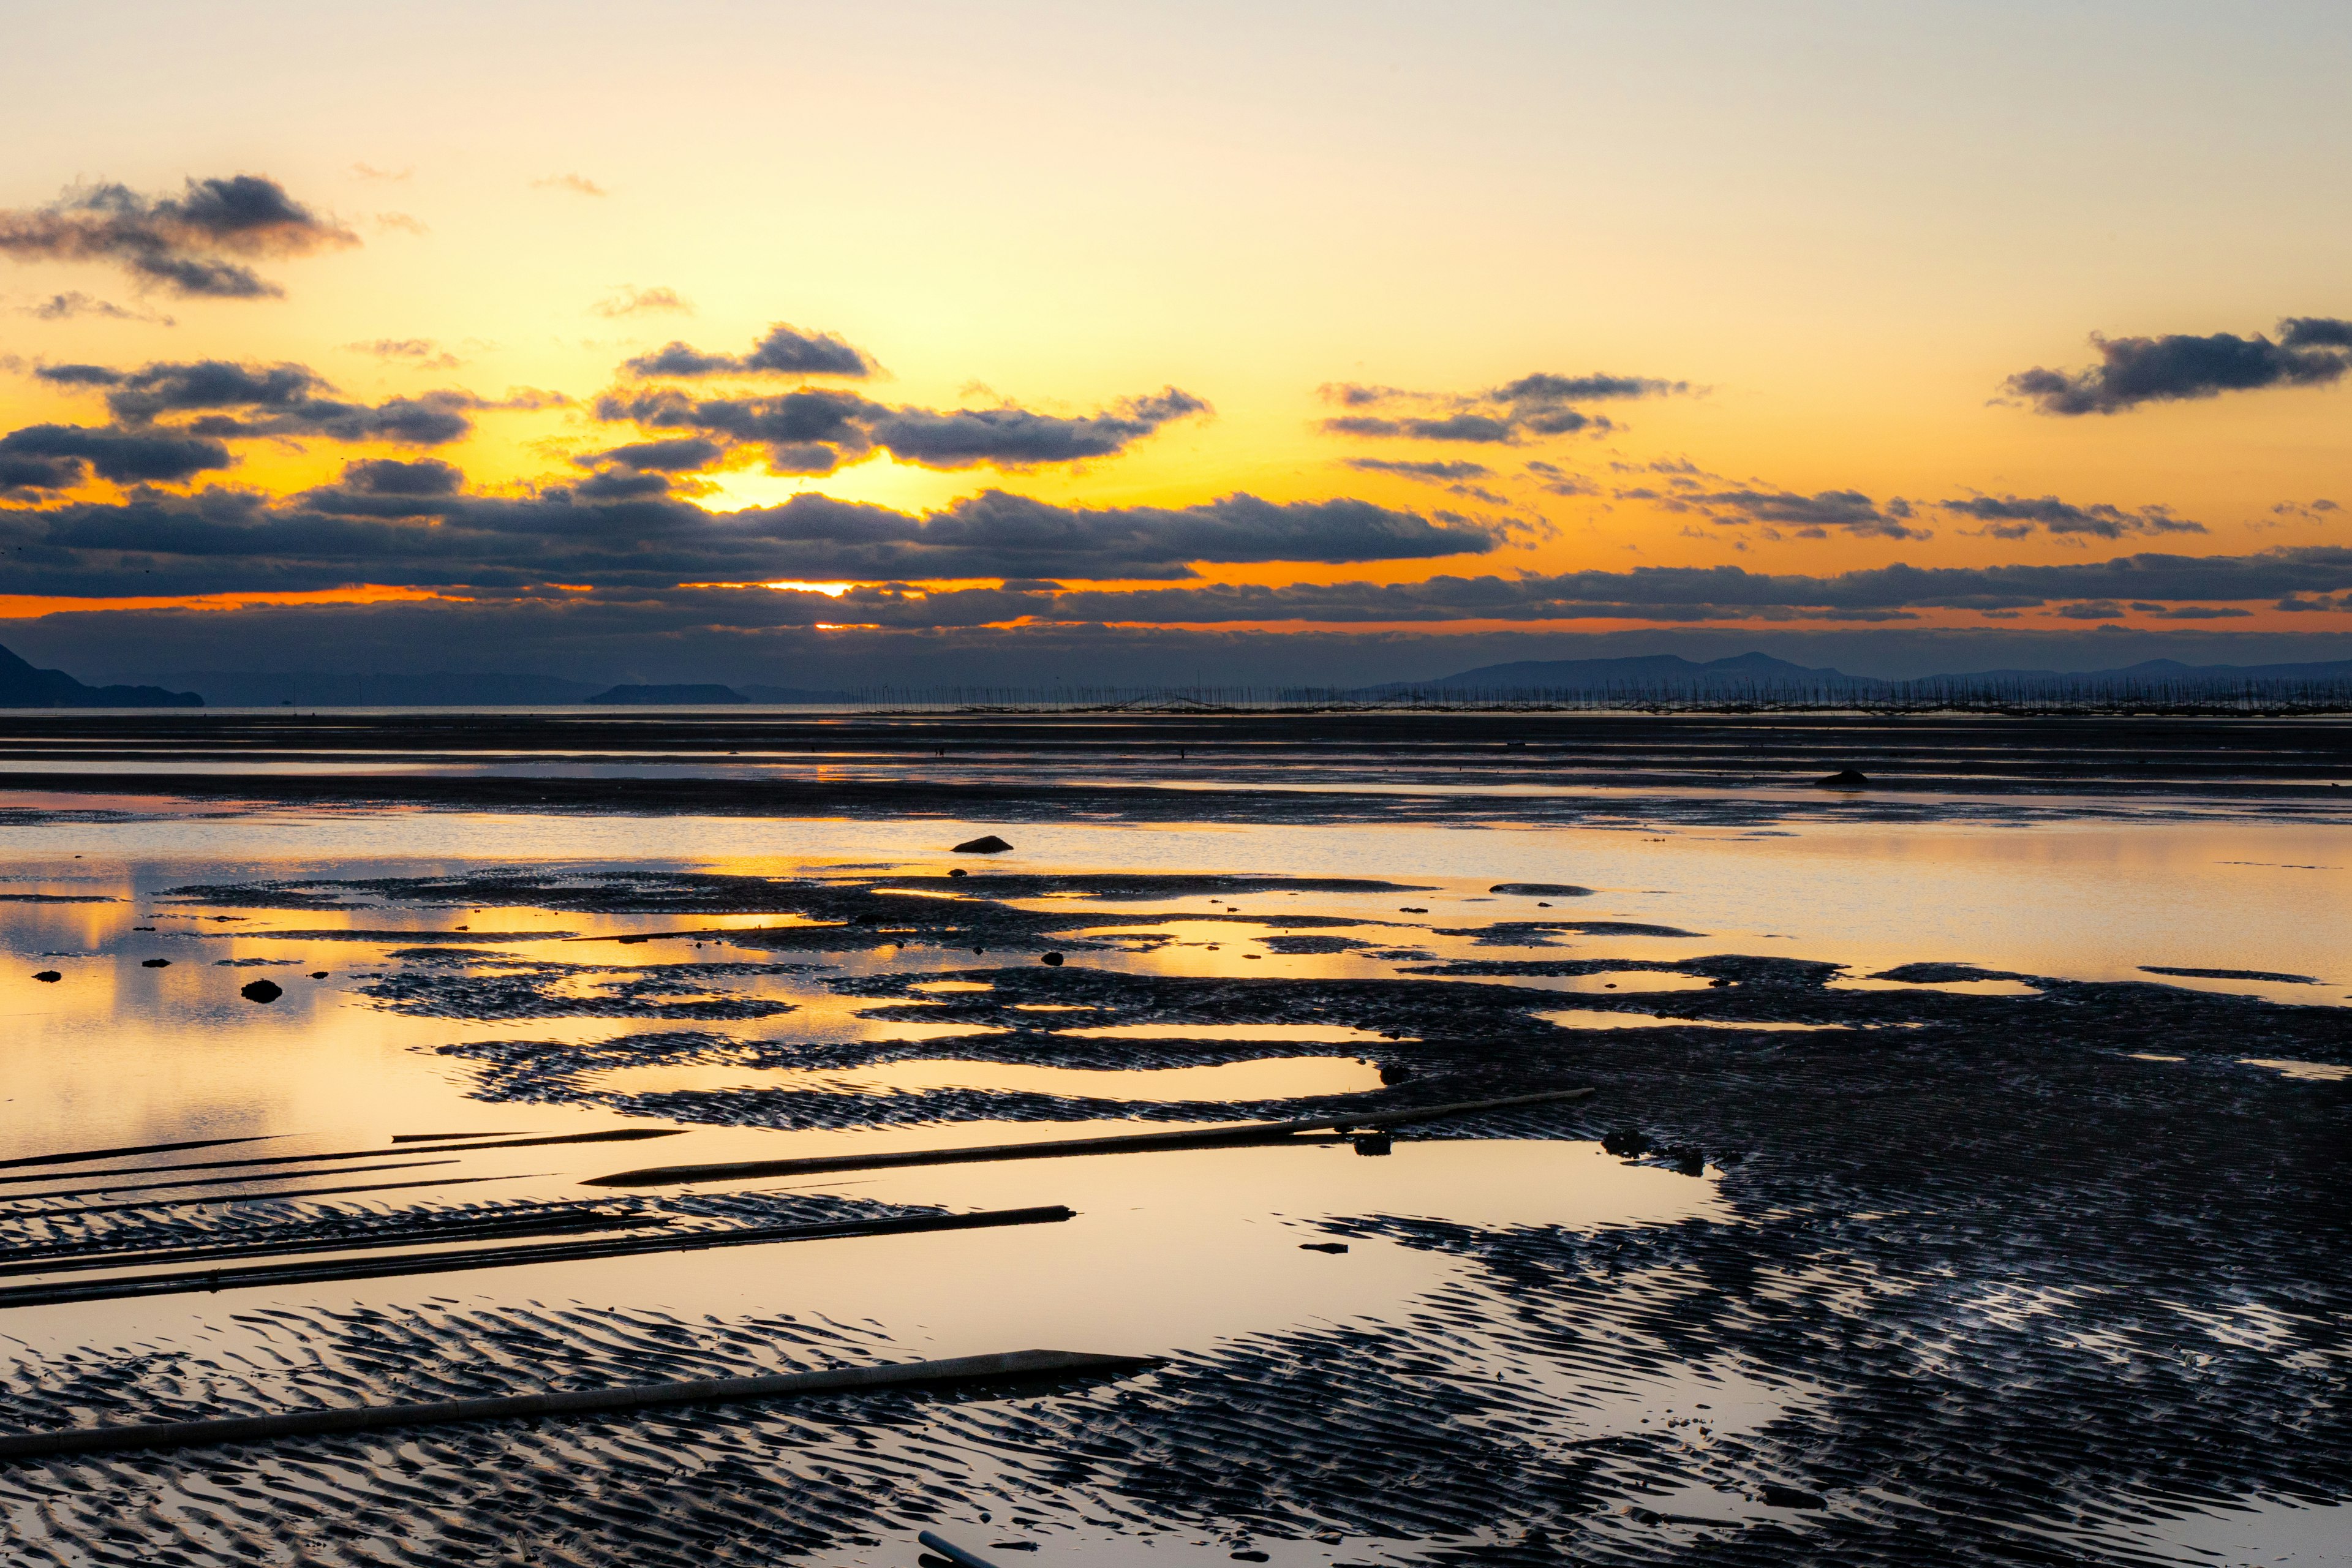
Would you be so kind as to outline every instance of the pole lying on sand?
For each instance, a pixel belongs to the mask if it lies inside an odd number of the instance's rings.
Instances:
[[[1075,1211],[1059,1205],[1017,1209],[881,1217],[873,1219],[711,1230],[485,1247],[471,1251],[418,1252],[329,1261],[261,1264],[234,1268],[187,1268],[151,1274],[0,1289],[0,1309],[254,1288],[418,1275],[729,1247],[1061,1222],[1075,1217]]]
[[[919,1532],[918,1539],[920,1543],[963,1568],[997,1568],[994,1563],[948,1541],[929,1530]]]
[[[933,1361],[740,1378],[714,1379],[393,1405],[363,1405],[206,1421],[95,1427],[0,1436],[0,1462],[98,1453],[170,1449],[412,1426],[762,1399],[803,1394],[1066,1374],[1129,1372],[1160,1364],[1160,1358],[1033,1350]]]
[[[938,1164],[1186,1149],[1282,1140],[1296,1133],[1391,1127],[1444,1117],[1581,1100],[1598,1091],[1590,1087],[1508,1097],[1347,1115],[1200,1130],[1137,1133],[970,1147],[642,1168],[589,1179],[582,1184],[593,1186],[643,1186]]]

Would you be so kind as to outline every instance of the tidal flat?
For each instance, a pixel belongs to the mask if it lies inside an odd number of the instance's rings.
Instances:
[[[1123,1373],[0,1463],[0,1541],[24,1563],[915,1563],[927,1529],[1001,1563],[2333,1563],[2352,1535],[2352,1279],[2343,1172],[2352,1088],[2352,728],[2327,721],[1904,721],[1557,716],[478,716],[0,715],[0,1426],[10,1434],[850,1366],[1042,1347],[1157,1358]],[[1251,1142],[906,1166],[904,1153],[1349,1117],[1591,1087],[1591,1098]],[[800,1174],[607,1183],[631,1171],[831,1159]],[[807,1226],[857,1231],[736,1246],[730,1233]],[[919,1222],[1062,1210],[1072,1216],[939,1230]]]

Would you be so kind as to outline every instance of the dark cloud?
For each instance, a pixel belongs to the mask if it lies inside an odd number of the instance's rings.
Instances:
[[[402,460],[383,458],[358,461],[346,465],[341,479],[343,488],[368,494],[409,497],[445,497],[457,495],[463,485],[463,473],[454,466],[437,459]]]
[[[2000,538],[2021,538],[2039,529],[2054,535],[2093,536],[2113,540],[2128,533],[2207,532],[2203,524],[2173,517],[2167,508],[2157,506],[2130,510],[2103,502],[2081,507],[2052,496],[2032,499],[2010,496],[1980,496],[1937,503],[1943,510],[1986,522],[1983,531]]]
[[[2315,347],[2352,348],[2352,321],[2334,318],[2304,317],[2284,319],[2279,324],[2281,346],[2294,349]]]
[[[639,314],[664,313],[694,314],[695,307],[674,289],[665,287],[641,289],[625,284],[614,293],[589,308],[596,314],[609,318],[621,318]]]
[[[1465,460],[1409,461],[1350,457],[1342,460],[1345,466],[1360,471],[1388,474],[1433,482],[1458,481],[1491,476],[1493,470],[1484,464]]]
[[[59,321],[90,317],[109,320],[126,321],[169,327],[177,324],[173,317],[155,312],[129,309],[79,291],[67,291],[56,294],[33,305],[20,308],[21,313],[47,321]]]
[[[1329,384],[1319,389],[1324,400],[1349,409],[1383,408],[1390,413],[1340,415],[1322,421],[1321,428],[1331,435],[1483,444],[1512,443],[1526,438],[1583,433],[1602,434],[1620,427],[1608,417],[1569,406],[1571,403],[1675,395],[1690,391],[1688,383],[1601,373],[1569,376],[1539,371],[1473,395],[1455,395],[1359,384]]]
[[[755,445],[763,447],[772,472],[821,475],[880,447],[902,461],[940,468],[1030,467],[1113,456],[1169,421],[1208,411],[1205,402],[1172,387],[1154,395],[1128,399],[1097,415],[1067,418],[1012,407],[947,411],[883,405],[846,390],[807,388],[770,397],[696,399],[668,387],[610,395],[597,402],[597,417],[610,422],[629,421],[649,430],[691,431],[729,446]]]
[[[360,244],[357,235],[295,202],[277,182],[250,174],[191,181],[178,196],[146,196],[114,183],[69,190],[57,201],[41,207],[0,212],[0,249],[20,260],[103,260],[125,267],[137,278],[192,296],[247,299],[282,296],[284,290],[234,258],[283,258]]]
[[[1698,514],[1717,523],[1743,523],[1790,527],[1813,537],[1833,529],[1853,534],[1901,539],[1923,539],[1929,535],[1907,523],[1914,509],[1901,498],[1892,498],[1882,506],[1864,493],[1851,489],[1823,490],[1810,496],[1775,489],[1740,488],[1718,490],[1687,489],[1663,492],[1643,489],[1618,490],[1619,498],[1651,500],[1669,511]]]
[[[2011,376],[2004,384],[2008,393],[2031,400],[2042,414],[2066,416],[2122,412],[2145,403],[2207,398],[2225,392],[2280,386],[2329,384],[2340,380],[2352,366],[2352,323],[2329,318],[2291,318],[2280,322],[2278,342],[2259,334],[2245,338],[2227,333],[2109,339],[2095,333],[2090,341],[2100,355],[2099,365],[2065,373],[2040,367]]]
[[[690,472],[709,468],[724,455],[726,448],[718,442],[701,437],[682,438],[632,444],[575,458],[574,464],[589,468],[610,464],[638,471]]]
[[[625,370],[639,377],[692,377],[719,374],[756,374],[832,375],[864,378],[877,369],[869,357],[835,334],[806,331],[778,322],[748,353],[740,355],[709,354],[675,341],[661,350],[626,362]]]
[[[184,483],[200,472],[228,468],[232,460],[226,447],[217,440],[179,435],[58,425],[41,425],[16,429],[0,439],[0,493],[26,500],[30,492],[68,490],[83,482],[90,472],[121,485]]]
[[[1491,552],[1503,542],[1502,531],[1475,523],[1436,521],[1355,500],[1278,503],[1243,494],[1186,508],[1074,509],[990,489],[924,516],[808,493],[776,506],[716,515],[670,495],[664,474],[614,466],[577,484],[520,498],[467,494],[447,465],[423,462],[352,464],[337,484],[282,500],[217,488],[186,497],[138,493],[123,503],[82,503],[0,513],[0,536],[16,593],[195,593],[331,586],[356,582],[511,593],[546,583],[592,583],[614,591],[667,591],[682,583],[751,583],[778,580],[904,583],[925,579],[1184,579],[1199,562],[1358,563]]]
[[[261,365],[226,361],[152,363],[133,372],[84,364],[44,366],[33,373],[39,378],[79,389],[104,389],[108,409],[121,425],[137,430],[156,426],[215,439],[314,437],[344,442],[382,441],[412,446],[446,445],[471,432],[470,412],[497,409],[540,409],[569,403],[560,395],[525,389],[496,401],[457,390],[438,390],[368,405],[325,395],[335,389],[326,379],[299,363]]]
[[[1565,376],[1546,373],[1535,373],[1494,389],[1486,395],[1488,400],[1514,404],[1545,405],[1678,395],[1690,391],[1686,382],[1597,373],[1578,376]]]
[[[1321,427],[1330,434],[1381,437],[1402,437],[1432,441],[1482,443],[1507,443],[1517,439],[1518,431],[1511,420],[1475,413],[1461,413],[1443,416],[1423,418],[1393,418],[1360,416],[1340,416],[1324,420]]]

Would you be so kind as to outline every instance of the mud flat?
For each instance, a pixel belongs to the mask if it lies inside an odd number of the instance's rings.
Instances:
[[[574,777],[579,810],[360,816],[291,791],[218,814],[148,794],[114,818],[2,818],[0,1006],[13,1021],[2,1137],[0,1309],[0,1428],[28,1432],[820,1370],[1055,1345],[1162,1360],[1137,1374],[305,1436],[258,1448],[55,1458],[0,1467],[0,1536],[25,1563],[914,1563],[924,1528],[1000,1562],[1856,1563],[2266,1562],[2332,1537],[2351,1488],[2352,1282],[2338,1189],[2352,1081],[2352,977],[2338,958],[2346,873],[2315,730],[2283,726],[2278,776],[2190,777],[2195,737],[2170,752],[2171,784],[1946,791],[1916,820],[1757,780],[1718,792],[1744,818],[1553,826],[1509,815],[1457,831],[1365,787],[1365,750],[1144,784],[1167,821],[1128,816],[1100,778],[1029,800],[1109,814],[1021,828],[998,795],[916,778],[953,820],[933,823],[847,792],[821,822],[788,790],[740,818],[663,816]],[[1204,1138],[1091,1158],[907,1164],[908,1152],[1381,1114],[1587,1086],[1594,1096],[1267,1145]],[[1806,776],[1888,765],[1821,722],[1758,736]],[[592,729],[682,751],[747,742],[733,720]],[[467,789],[466,737],[550,746],[544,731],[456,729],[432,770]],[[283,1267],[167,1296],[110,1295],[106,1282]],[[1328,815],[1268,827],[1241,814],[1286,791]],[[720,1173],[639,1187],[594,1184],[649,1165]],[[1013,848],[981,860],[950,850],[992,826]],[[1480,791],[1472,752],[1427,766]],[[284,989],[268,1004],[239,993],[258,963]],[[205,741],[175,718],[138,746]],[[1654,756],[1686,730],[1623,731]],[[268,742],[332,750],[299,726]],[[763,1228],[805,1239],[718,1246]]]

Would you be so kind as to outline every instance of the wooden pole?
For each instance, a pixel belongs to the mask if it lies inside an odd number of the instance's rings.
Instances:
[[[0,1462],[98,1453],[172,1449],[412,1426],[751,1400],[817,1393],[1054,1375],[1129,1372],[1160,1364],[1160,1358],[1033,1350],[932,1361],[742,1378],[713,1379],[392,1405],[362,1405],[205,1421],[93,1427],[0,1436]]]

